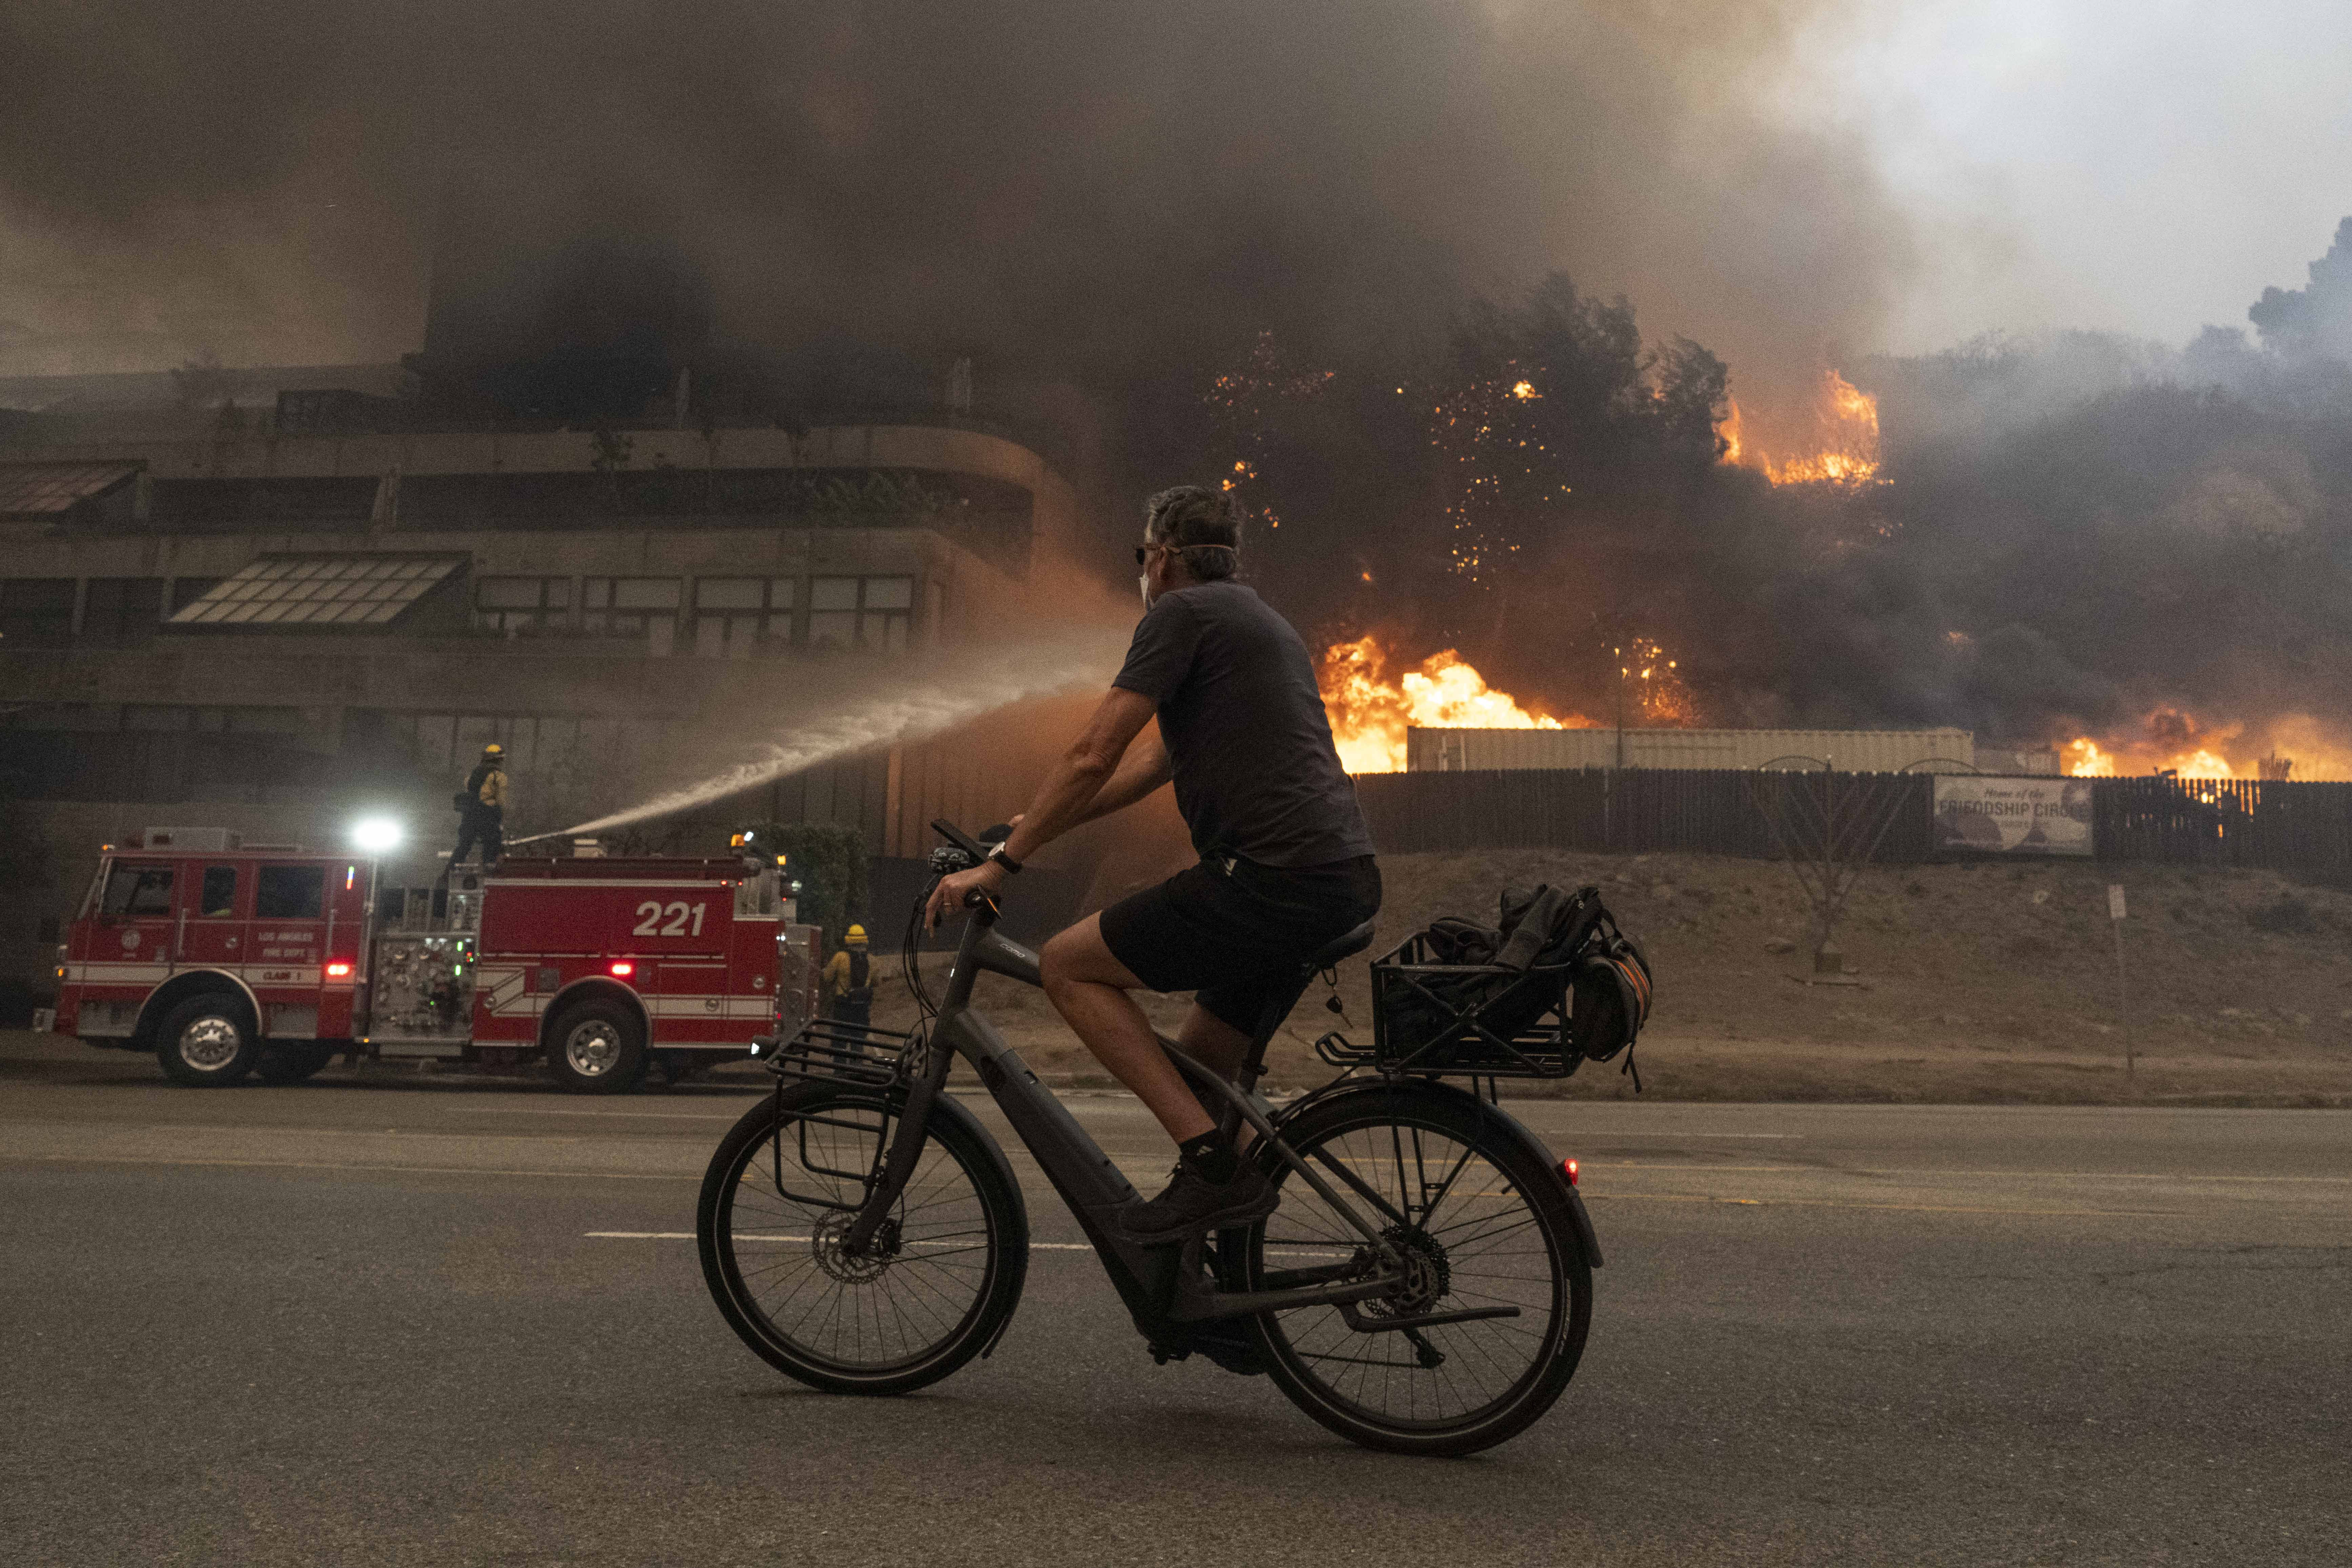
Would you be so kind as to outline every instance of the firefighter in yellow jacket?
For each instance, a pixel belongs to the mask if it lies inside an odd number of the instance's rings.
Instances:
[[[452,798],[460,817],[457,846],[442,876],[456,868],[478,844],[483,873],[492,872],[503,853],[503,808],[509,789],[502,745],[493,742],[484,747],[480,759],[467,777],[464,787]]]
[[[867,934],[861,924],[849,925],[843,948],[835,952],[826,963],[823,978],[827,1016],[835,1021],[859,1025],[869,1025],[873,993]]]

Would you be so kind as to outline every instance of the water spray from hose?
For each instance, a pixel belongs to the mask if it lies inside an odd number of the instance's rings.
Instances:
[[[1127,632],[1092,631],[1000,651],[959,654],[954,668],[791,721],[789,738],[766,743],[757,754],[696,783],[669,789],[637,805],[562,829],[509,840],[514,844],[595,833],[710,804],[830,761],[883,746],[924,740],[1014,703],[1088,686],[1106,687],[1126,647]]]

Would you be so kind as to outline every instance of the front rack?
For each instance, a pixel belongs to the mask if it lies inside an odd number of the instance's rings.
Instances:
[[[769,1069],[782,1078],[796,1078],[884,1089],[901,1080],[908,1056],[918,1037],[907,1033],[826,1019],[814,1019],[803,1025],[790,1038],[778,1045],[773,1037],[753,1042]]]

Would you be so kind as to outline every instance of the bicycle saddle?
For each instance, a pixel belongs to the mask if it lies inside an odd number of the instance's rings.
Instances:
[[[1308,972],[1318,972],[1334,967],[1340,962],[1363,951],[1370,945],[1374,935],[1374,921],[1368,921],[1348,931],[1318,950],[1306,960],[1304,966]]]

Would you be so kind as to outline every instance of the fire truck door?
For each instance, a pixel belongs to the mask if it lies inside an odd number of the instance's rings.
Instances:
[[[326,958],[320,1005],[319,1038],[343,1038],[354,1035],[353,1012],[359,980],[367,962],[368,909],[373,895],[373,868],[352,862],[329,867],[328,921],[323,936]]]
[[[246,903],[251,890],[241,884],[251,880],[234,864],[207,865],[190,862],[181,865],[182,885],[177,890],[181,914],[178,930],[180,966],[218,967],[237,974],[246,962],[247,926]]]
[[[174,868],[170,863],[116,860],[102,892],[87,957],[87,979],[98,984],[155,984],[168,977],[173,968],[179,910],[174,900]]]
[[[326,867],[315,863],[260,864],[257,871],[245,973],[267,1014],[267,1033],[285,1038],[318,1037],[328,908]]]

